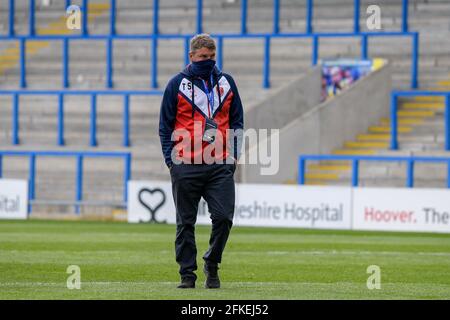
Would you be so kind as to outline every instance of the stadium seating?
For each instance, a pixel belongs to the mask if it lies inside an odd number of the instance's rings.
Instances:
[[[132,96],[130,102],[130,147],[123,147],[123,96],[99,96],[97,102],[97,147],[90,146],[90,122],[91,102],[89,96],[65,96],[65,146],[57,146],[58,118],[58,97],[54,95],[20,96],[19,119],[20,145],[12,145],[13,120],[13,96],[0,94],[0,149],[35,150],[51,150],[128,151],[133,154],[132,176],[138,179],[168,179],[168,174],[161,157],[157,131],[160,96]],[[262,89],[264,41],[260,39],[224,39],[223,68],[236,77],[245,106],[264,99],[271,92],[311,67],[311,38],[273,38],[270,55],[271,89]],[[380,119],[380,126],[370,128],[352,141],[347,142],[342,150],[334,150],[334,154],[407,154],[424,152],[428,155],[443,154],[443,103],[438,99],[415,99],[411,101],[403,99],[399,110],[401,151],[388,151],[389,119]],[[114,40],[113,79],[114,90],[162,90],[170,76],[180,70],[184,63],[184,41],[177,39],[162,39],[158,41],[158,87],[153,89],[152,68],[152,41],[146,40]],[[449,24],[450,7],[446,1],[411,0],[409,8],[409,30],[420,31],[420,55],[419,84],[421,88],[448,89],[450,37]],[[69,51],[70,63],[69,78],[70,90],[105,90],[106,76],[106,60],[105,41],[77,40],[71,42]],[[42,41],[28,43],[26,85],[29,90],[63,90],[62,73],[62,41]],[[369,40],[369,56],[382,57],[392,61],[394,68],[393,80],[395,89],[408,89],[411,82],[411,39],[407,37],[378,37]],[[39,163],[37,199],[72,199],[75,192],[75,168],[69,164],[61,166],[56,160]],[[353,32],[353,0],[315,0],[313,32]],[[105,161],[85,165],[86,199],[106,200],[121,199],[123,190],[111,174],[123,169],[121,164]],[[241,1],[212,0],[203,2],[203,30],[212,33],[239,33],[241,29]],[[195,0],[160,2],[159,33],[191,34],[197,31],[197,9]],[[138,34],[151,33],[153,26],[153,1],[135,0],[131,1],[117,0],[117,34]],[[15,90],[20,88],[21,80],[19,49],[18,42],[0,41],[0,90]],[[63,1],[53,1],[50,7],[42,7],[37,0],[36,34],[66,34]],[[248,0],[247,33],[271,33],[274,27],[266,22],[273,18],[273,0]],[[320,58],[352,57],[357,58],[361,56],[360,38],[325,38],[320,40]],[[305,32],[305,1],[283,0],[281,5],[279,32]],[[109,1],[90,1],[89,30],[90,35],[106,35],[110,32]],[[349,177],[349,170],[328,170],[310,166],[306,175],[308,183],[323,184],[344,184]],[[401,31],[401,0],[377,0],[382,9],[383,31]],[[28,159],[18,159],[13,162],[3,161],[4,177],[28,178]],[[15,33],[22,36],[28,34],[28,6],[23,1],[16,1]],[[369,184],[371,179],[377,181],[377,170],[391,173],[386,166],[376,167],[370,164],[367,170],[362,166],[360,176],[362,185]],[[8,10],[0,10],[0,35],[8,35]],[[368,31],[365,22],[366,12],[360,11],[360,31]],[[436,176],[428,175],[431,180],[444,181],[445,175],[440,175],[438,167]],[[71,208],[62,205],[50,210],[61,212]],[[404,185],[404,180],[393,178],[393,185]],[[9,1],[0,0],[0,8],[7,8]],[[361,8],[367,7],[371,1],[361,1]],[[55,194],[54,186],[66,191]],[[78,5],[82,1],[71,1]]]

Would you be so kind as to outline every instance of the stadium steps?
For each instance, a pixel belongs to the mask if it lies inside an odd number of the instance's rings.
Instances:
[[[370,126],[367,133],[357,135],[356,140],[345,142],[342,149],[333,150],[331,154],[342,155],[403,155],[405,151],[410,152],[422,152],[426,155],[433,155],[434,151],[443,150],[445,142],[444,133],[444,115],[445,106],[443,97],[432,97],[420,96],[408,99],[401,99],[397,115],[398,117],[399,147],[401,151],[390,151],[390,118],[381,118],[379,126]],[[407,168],[405,163],[388,163],[384,162],[377,164],[360,161],[359,182],[361,186],[405,186]],[[351,180],[351,161],[320,161],[318,162],[310,162],[307,166],[305,177],[306,184],[313,185],[349,185]],[[415,168],[415,185],[419,187],[447,187],[447,164],[430,164],[416,163]],[[448,152],[437,153],[441,155],[449,156]],[[441,80],[437,85],[443,85]],[[292,179],[286,183],[292,183]]]

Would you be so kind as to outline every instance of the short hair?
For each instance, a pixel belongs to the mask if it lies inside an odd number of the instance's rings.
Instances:
[[[210,50],[216,50],[216,45],[214,40],[209,34],[203,33],[201,34],[195,35],[190,41],[190,52],[194,52],[202,48],[206,48]]]

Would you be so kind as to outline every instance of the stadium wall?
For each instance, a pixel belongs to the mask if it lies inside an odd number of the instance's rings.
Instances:
[[[282,128],[294,119],[300,116],[314,107],[320,102],[321,96],[321,68],[318,66],[308,70],[306,73],[299,76],[278,89],[262,101],[251,104],[245,109],[245,127],[255,129]]]
[[[297,176],[297,160],[299,154],[319,154],[328,153],[341,146],[347,140],[353,139],[358,133],[365,132],[369,126],[375,125],[380,118],[389,116],[389,99],[392,88],[391,73],[392,66],[387,62],[383,67],[363,78],[341,94],[317,105],[280,129],[279,136],[273,135],[269,137],[269,141],[265,140],[259,141],[258,145],[251,146],[246,152],[245,159],[249,159],[249,155],[261,149],[261,144],[272,145],[272,139],[279,139],[279,169],[276,175],[262,175],[260,170],[264,167],[260,164],[247,164],[238,171],[240,183],[282,183]]]

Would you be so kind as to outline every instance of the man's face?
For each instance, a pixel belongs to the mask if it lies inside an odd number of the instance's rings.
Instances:
[[[215,50],[211,50],[205,47],[202,48],[197,50],[189,54],[191,62],[197,62],[212,59],[210,60],[215,60],[216,55],[216,51]]]

